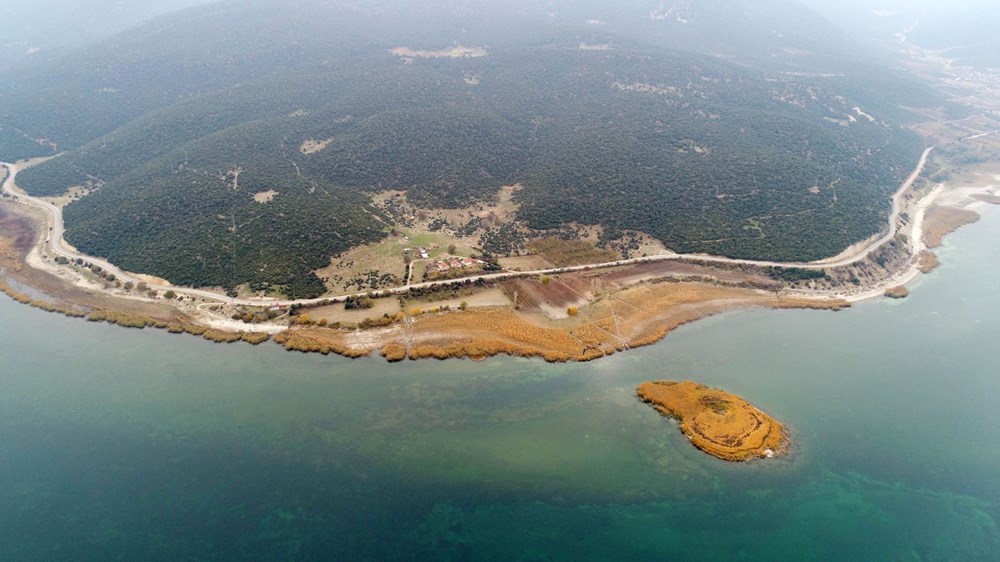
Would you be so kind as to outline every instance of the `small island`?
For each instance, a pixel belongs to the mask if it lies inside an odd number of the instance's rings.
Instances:
[[[642,383],[637,390],[638,397],[664,415],[679,420],[681,430],[697,448],[720,459],[733,462],[746,461],[755,458],[768,458],[786,453],[790,442],[788,433],[781,424],[738,396],[689,381],[655,381]]]

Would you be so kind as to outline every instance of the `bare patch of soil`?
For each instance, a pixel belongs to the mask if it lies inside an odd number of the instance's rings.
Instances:
[[[554,278],[532,279],[520,279],[504,282],[501,286],[504,294],[514,302],[517,307],[527,313],[536,312],[542,312],[552,319],[567,318],[567,308],[585,306],[593,296],[590,280],[585,280],[575,275],[568,275],[558,279]]]
[[[527,271],[553,268],[555,266],[541,256],[535,255],[519,256],[499,258],[499,262],[504,269],[512,271]]]
[[[669,276],[684,276],[709,278],[732,283],[749,282],[758,286],[764,286],[773,283],[772,279],[759,275],[751,275],[738,271],[714,268],[678,261],[662,261],[637,264],[613,271],[602,276],[605,283],[621,286],[630,285],[643,281],[657,279]]]
[[[334,140],[331,138],[323,140],[307,140],[302,143],[300,147],[300,152],[306,155],[321,152]]]
[[[470,48],[459,45],[449,49],[433,50],[416,50],[405,47],[397,47],[390,50],[392,54],[399,57],[410,58],[414,57],[425,58],[475,58],[487,56],[487,51],[485,48],[477,47]]]
[[[272,189],[267,191],[261,192],[254,194],[253,198],[257,203],[264,204],[270,202],[273,198],[280,193]]]

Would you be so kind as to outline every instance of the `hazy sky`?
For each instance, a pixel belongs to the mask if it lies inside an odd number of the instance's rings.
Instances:
[[[62,47],[70,48],[105,37],[157,15],[195,5],[210,3],[216,0],[0,0],[4,7],[4,31],[0,38],[0,66],[25,57],[29,51],[50,50]],[[939,23],[950,28],[945,32],[955,34],[966,17],[972,26],[983,26],[984,12],[987,20],[996,21],[991,15],[1000,16],[1000,0],[799,0],[847,30],[872,36],[897,31],[900,24],[907,25],[919,18],[922,26],[931,27]],[[420,6],[423,12],[432,12],[435,1],[417,2],[413,0],[354,0],[361,3],[390,5],[411,3]],[[546,9],[554,4],[565,7],[593,5],[596,0],[536,0],[537,7]],[[645,0],[610,0],[600,4],[606,9],[617,4],[635,11]],[[648,0],[649,5],[671,5],[682,0]],[[708,5],[718,0],[693,0],[694,5],[702,2]],[[530,6],[530,0],[517,0]],[[508,0],[495,0],[500,3]]]

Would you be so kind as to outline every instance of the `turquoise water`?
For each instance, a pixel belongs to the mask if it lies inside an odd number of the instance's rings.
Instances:
[[[561,365],[512,358],[395,364],[284,352],[279,346],[215,345],[187,336],[98,325],[41,312],[0,298],[0,560],[324,560],[328,559],[581,560],[1000,560],[1000,270],[1000,213],[949,237],[941,269],[917,283],[909,300],[869,302],[844,312],[752,311],[724,315],[684,327],[660,344],[592,363]],[[633,398],[641,380],[690,378],[740,394],[791,427],[795,445],[792,456],[770,462],[728,464],[702,454],[687,443],[673,424]]]

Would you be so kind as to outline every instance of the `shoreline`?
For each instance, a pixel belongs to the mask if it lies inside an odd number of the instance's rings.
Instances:
[[[476,281],[496,284],[545,274],[562,277],[592,272],[602,275],[630,268],[674,264],[701,267],[717,276],[708,282],[689,283],[688,276],[676,274],[623,286],[586,304],[591,323],[547,322],[497,306],[450,312],[446,307],[410,314],[375,327],[346,331],[340,328],[304,323],[298,317],[285,324],[270,322],[251,324],[218,313],[226,306],[310,306],[340,303],[347,295],[292,301],[232,298],[206,290],[155,284],[146,276],[123,271],[104,260],[94,258],[91,263],[114,274],[120,288],[122,281],[149,286],[151,297],[125,293],[53,263],[47,257],[50,252],[69,260],[81,256],[62,242],[61,210],[49,202],[25,196],[15,185],[17,166],[5,166],[4,192],[26,199],[20,207],[22,217],[30,216],[38,239],[22,257],[22,263],[40,274],[56,277],[80,290],[98,292],[120,304],[116,307],[81,314],[72,301],[55,307],[31,298],[0,281],[0,288],[16,300],[48,310],[135,327],[151,326],[200,335],[214,341],[250,341],[257,344],[272,337],[289,350],[335,353],[349,357],[368,356],[377,351],[388,360],[461,357],[480,359],[499,354],[541,357],[549,361],[587,361],[659,341],[676,327],[708,316],[744,308],[807,308],[839,310],[861,301],[883,296],[896,287],[904,287],[920,275],[928,248],[924,240],[926,214],[944,194],[954,193],[941,183],[928,190],[915,187],[933,147],[925,149],[917,167],[894,194],[888,230],[827,259],[808,263],[785,263],[736,259],[703,255],[662,255],[581,266],[475,276]],[[901,241],[905,242],[905,258],[897,269],[856,288],[758,288],[721,281],[716,274],[727,268],[768,267],[831,270],[849,269]],[[965,193],[964,201],[953,202],[949,207],[985,209],[996,194],[988,188],[954,188]],[[609,307],[604,300],[624,302],[644,289],[646,298],[658,302],[650,316]],[[127,308],[158,305],[176,309],[183,322],[136,318]],[[412,289],[448,287],[448,282],[427,282],[380,291],[382,296],[410,294]],[[164,301],[158,291],[179,293],[186,302]],[[52,235],[44,236],[39,222],[47,222]],[[501,324],[512,326],[510,335],[495,327]],[[534,339],[517,337],[514,333],[535,333]],[[15,281],[30,288],[22,278]]]

